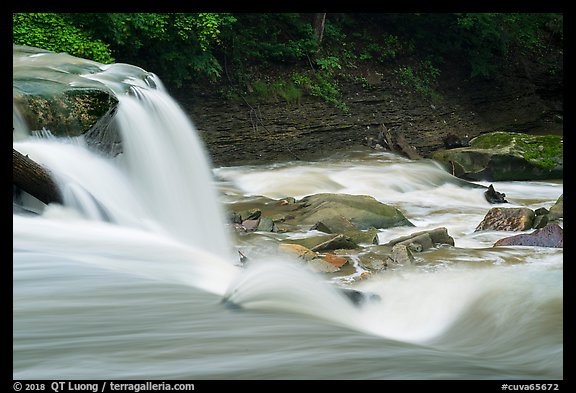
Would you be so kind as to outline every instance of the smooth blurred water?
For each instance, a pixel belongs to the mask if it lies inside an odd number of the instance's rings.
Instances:
[[[90,77],[114,85],[121,97],[117,121],[127,147],[123,156],[111,159],[90,151],[80,139],[26,138],[13,142],[14,148],[53,170],[66,194],[66,206],[34,204],[25,199],[18,201],[39,214],[13,213],[13,379],[399,379],[510,379],[557,380],[563,378],[563,250],[534,247],[492,247],[494,241],[509,233],[473,231],[491,206],[484,198],[482,190],[451,176],[432,160],[413,161],[387,153],[364,151],[318,161],[234,167],[212,168],[192,125],[158,83],[152,87],[125,77],[131,66],[102,67],[102,74]],[[235,239],[225,227],[224,205],[257,196],[297,198],[319,192],[366,194],[400,209],[416,226],[381,230],[378,237],[382,243],[407,233],[444,226],[455,240],[455,247],[443,247],[420,253],[418,263],[412,268],[382,271],[354,284],[354,288],[379,295],[381,300],[354,306],[338,289],[341,281],[308,270],[264,248],[246,267],[240,266],[234,252]],[[550,207],[563,192],[562,180],[546,182],[498,182],[494,187],[507,195],[509,206]],[[251,243],[257,249],[265,236],[256,234]]]
[[[426,186],[427,196],[420,190],[407,191],[404,203],[395,202],[418,227],[386,229],[379,234],[383,241],[412,231],[444,225],[455,239],[455,247],[439,248],[422,254],[422,266],[404,271],[384,271],[356,284],[355,288],[378,294],[383,300],[355,307],[322,275],[315,275],[275,255],[256,260],[246,268],[149,226],[112,223],[85,217],[72,207],[48,206],[40,216],[14,216],[13,337],[14,378],[316,379],[563,379],[563,249],[523,247],[490,247],[504,233],[472,231],[489,207],[470,193],[482,191],[447,183]],[[551,206],[561,191],[561,182],[501,183],[495,188],[505,191],[512,204],[530,194],[530,206]],[[265,166],[258,168],[221,168],[239,181],[256,174],[272,182],[281,177]],[[387,193],[381,189],[386,166],[377,161],[372,169],[369,157],[363,164],[367,172],[373,171],[375,187],[370,194],[382,200]],[[297,164],[302,173],[317,171],[319,164],[330,169],[330,162]],[[345,169],[338,160],[332,168],[334,179]],[[243,306],[237,310],[224,306],[223,298]],[[226,198],[241,198],[240,188]],[[456,203],[447,203],[448,187]],[[325,190],[320,186],[306,192],[319,192]],[[292,174],[281,186],[296,178]],[[407,170],[415,164],[406,161]],[[394,175],[396,184],[403,180]]]

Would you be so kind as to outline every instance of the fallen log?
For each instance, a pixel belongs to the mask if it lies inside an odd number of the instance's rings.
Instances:
[[[418,160],[423,158],[417,151],[414,147],[409,144],[402,133],[396,133],[396,139],[394,142],[393,136],[390,130],[383,124],[382,124],[379,131],[378,138],[375,143],[378,144],[391,152],[401,153],[403,155],[413,160]]]
[[[422,159],[422,156],[417,152],[415,148],[408,143],[404,137],[403,134],[399,134],[397,138],[397,144],[400,148],[404,155],[408,157],[409,159],[416,160]]]
[[[56,203],[63,204],[62,196],[52,174],[46,169],[28,157],[13,149],[13,184],[22,190],[33,196],[39,200],[47,204],[52,203]]]
[[[395,150],[391,132],[388,129],[383,123],[380,127],[379,137],[378,141],[379,139],[380,144],[392,152],[396,151]]]

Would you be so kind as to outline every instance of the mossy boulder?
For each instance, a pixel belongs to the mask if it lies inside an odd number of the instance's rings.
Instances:
[[[118,108],[118,99],[111,89],[102,83],[82,76],[101,72],[101,64],[92,61],[71,56],[65,53],[56,53],[36,48],[13,45],[13,106],[29,131],[39,131],[46,130],[56,136],[75,136],[86,135],[101,139],[111,122]],[[117,135],[112,143],[118,143]]]
[[[514,132],[492,132],[478,136],[470,141],[470,146],[459,148],[437,151],[432,154],[432,158],[442,163],[451,172],[456,176],[464,179],[476,181],[496,181],[562,179],[563,175],[563,137],[559,135],[531,135]]]
[[[361,230],[367,230],[373,228],[382,229],[400,226],[415,226],[397,208],[387,205],[378,201],[373,197],[365,195],[355,195],[322,193],[312,195],[305,197],[296,203],[296,209],[292,212],[293,217],[285,222],[289,224],[304,225],[312,225],[322,222],[332,222],[343,217],[353,224],[356,229]]]
[[[14,102],[18,107],[22,117],[30,129],[37,131],[45,129],[50,131],[54,136],[80,136],[93,129],[104,119],[108,124],[111,120],[117,104],[117,99],[108,93],[98,89],[78,88],[63,88],[59,91],[54,91],[48,82],[38,81],[36,88],[39,93],[31,93],[19,91],[23,94],[18,94],[15,89],[20,89],[20,81],[14,81]],[[42,86],[47,88],[42,92]]]

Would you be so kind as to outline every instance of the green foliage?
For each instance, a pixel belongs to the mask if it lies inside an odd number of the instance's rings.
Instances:
[[[441,96],[436,92],[434,88],[437,83],[437,79],[440,74],[440,70],[433,65],[429,60],[420,62],[415,68],[408,66],[400,66],[396,72],[402,85],[410,88],[427,98],[437,101],[441,99]]]
[[[516,51],[523,55],[540,57],[542,52],[547,46],[552,36],[556,36],[562,41],[562,29],[563,17],[557,14],[483,13],[474,13],[472,14],[455,14],[457,18],[457,32],[459,32],[460,41],[459,45],[464,49],[469,60],[472,76],[489,76],[495,73],[499,66],[509,53]]]
[[[361,34],[359,31],[356,35],[357,38],[366,43],[360,51],[357,57],[361,60],[375,60],[383,64],[390,60],[397,58],[401,53],[406,52],[397,36],[388,34],[384,34],[377,37],[378,41],[375,41],[373,36],[365,30]]]
[[[503,147],[508,147],[512,145],[522,152],[522,157],[546,169],[554,169],[563,156],[563,138],[559,135],[530,135],[522,133],[501,131],[481,135],[473,139],[471,143],[473,147],[483,149],[493,149]]]
[[[204,79],[215,82],[221,75],[222,68],[214,53],[222,43],[221,38],[222,31],[232,25],[237,20],[228,14],[200,13],[196,14],[176,13],[159,14],[155,13],[100,13],[98,14],[69,14],[70,20],[108,41],[117,57],[122,56],[122,61],[134,64],[160,75],[162,79],[173,85],[180,86],[186,81]]]
[[[297,73],[293,75],[292,79],[295,85],[311,94],[311,95],[319,97],[330,104],[348,114],[349,110],[346,104],[342,99],[342,94],[334,78],[330,73],[314,72],[310,71],[306,73]]]
[[[302,96],[302,92],[293,82],[282,80],[277,80],[271,83],[261,80],[256,80],[251,85],[255,94],[256,95],[267,100],[271,100],[275,102],[279,102],[279,97],[286,101],[289,104],[299,104]]]
[[[225,82],[241,84],[255,75],[265,74],[269,68],[309,70],[310,92],[344,108],[339,92],[337,79],[352,78],[352,70],[371,64],[406,64],[406,57],[429,59],[435,66],[421,64],[399,67],[398,75],[404,83],[426,96],[433,97],[438,68],[445,61],[467,66],[473,77],[492,76],[513,57],[522,56],[541,60],[551,73],[560,72],[559,63],[545,62],[553,49],[561,48],[563,41],[563,14],[541,13],[442,13],[328,14],[325,23],[324,37],[320,46],[311,30],[314,14],[294,13],[14,13],[13,43],[32,46],[107,63],[115,61],[133,64],[159,75],[167,85],[176,87],[198,82]]]
[[[316,60],[316,64],[320,67],[321,70],[325,71],[330,74],[332,74],[337,70],[341,70],[342,68],[339,58],[334,56],[330,56],[326,58],[321,58]]]
[[[324,44],[339,40],[339,52],[332,55],[321,56],[319,52],[320,48],[312,30],[312,15],[290,13],[282,14],[234,14],[238,22],[232,36],[223,36],[228,43],[226,47],[226,56],[232,55],[230,66],[239,81],[243,79],[242,74],[248,74],[255,68],[262,70],[272,66],[281,67],[288,66],[309,67],[308,71],[292,73],[292,81],[269,91],[272,86],[256,88],[252,82],[253,89],[262,89],[262,93],[272,97],[284,95],[284,99],[289,102],[295,100],[299,102],[302,92],[316,96],[344,111],[348,111],[336,81],[338,74],[344,70],[343,59],[340,54],[346,55],[346,51],[341,49],[347,44],[341,41],[346,37],[339,29],[327,20],[324,35]]]
[[[113,55],[122,62],[133,64],[160,75],[162,79],[172,85],[181,86],[185,81],[206,79],[213,82],[221,76],[222,68],[214,53],[217,47],[222,44],[220,37],[223,30],[235,22],[235,18],[228,14],[199,13],[195,14],[173,13],[92,13],[88,14],[71,13],[67,14],[14,14],[14,44],[34,46],[58,52],[66,52],[72,55],[107,63],[114,61]]]
[[[439,65],[441,61],[458,63],[468,67],[472,77],[487,77],[493,75],[513,57],[524,56],[545,61],[550,51],[563,44],[563,14],[545,13],[403,13],[399,14],[387,13],[385,14],[365,14],[355,15],[358,19],[362,18],[362,26],[370,26],[373,30],[380,29],[385,33],[398,38],[398,48],[396,58],[401,54],[416,54],[422,58],[434,57],[434,62]],[[374,52],[365,48],[364,53],[368,53],[374,58]],[[382,44],[382,40],[378,40],[377,44]],[[372,31],[369,36],[374,37]]]
[[[369,89],[373,88],[373,87],[369,82],[367,78],[360,76],[353,78],[353,80],[361,84],[363,88],[368,90]]]
[[[71,25],[65,17],[60,14],[50,13],[13,13],[13,44],[35,47],[56,52],[65,52],[71,55],[87,59],[106,64],[114,62],[109,46],[101,40],[92,36],[89,32],[78,27]]]
[[[318,45],[314,36],[311,23],[299,13],[260,13],[254,14],[246,13],[244,14],[233,14],[237,21],[234,29],[224,33],[222,38],[225,43],[225,51],[227,56],[232,56],[233,65],[241,69],[253,65],[267,66],[273,64],[295,64],[302,60],[306,60],[309,55],[317,51]]]

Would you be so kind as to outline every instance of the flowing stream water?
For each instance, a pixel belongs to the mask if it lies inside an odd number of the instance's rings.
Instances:
[[[479,189],[453,177],[431,160],[412,161],[386,152],[360,151],[314,161],[213,168],[193,125],[156,78],[152,84],[131,76],[143,73],[135,66],[116,64],[85,76],[102,82],[117,92],[120,102],[115,122],[122,135],[124,153],[112,159],[89,149],[81,138],[60,138],[32,134],[15,139],[13,147],[53,171],[64,194],[65,204],[44,206],[26,195],[17,202],[29,211],[14,210],[13,219],[13,379],[22,379],[442,379],[509,379],[558,380],[563,378],[563,249],[532,247],[493,247],[494,242],[510,233],[474,230],[491,206]],[[331,276],[312,272],[275,253],[265,244],[271,234],[261,234],[242,244],[256,256],[245,268],[238,263],[236,238],[226,224],[225,205],[263,196],[271,198],[299,197],[322,192],[370,195],[397,208],[416,226],[379,230],[380,244],[412,232],[444,226],[455,240],[455,247],[440,247],[419,254],[418,263],[408,269],[382,270],[354,284],[356,288],[379,295],[381,300],[354,305],[337,289],[363,270],[359,265],[349,275]],[[563,181],[494,182],[495,189],[506,194],[510,207],[549,208],[563,192]],[[223,298],[240,307],[229,308]]]

